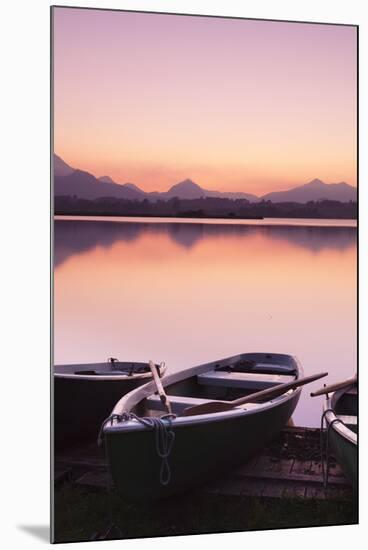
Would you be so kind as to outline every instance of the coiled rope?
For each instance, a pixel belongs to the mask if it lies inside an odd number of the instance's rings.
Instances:
[[[100,446],[103,441],[103,431],[105,426],[110,422],[112,426],[114,420],[121,422],[126,422],[130,420],[135,420],[147,428],[155,432],[155,441],[156,453],[161,460],[160,475],[159,474],[160,483],[164,486],[169,485],[171,478],[171,471],[169,463],[169,457],[172,450],[175,438],[175,434],[172,428],[172,420],[176,418],[176,414],[167,414],[160,417],[140,417],[132,413],[125,413],[121,414],[113,414],[104,420],[101,426],[98,437],[98,445]]]
[[[323,427],[325,420],[327,425],[326,416],[326,414],[330,412],[334,414],[336,413],[333,409],[329,408],[324,411],[321,417],[320,443],[321,453],[321,462],[323,482],[324,488],[327,489],[329,472],[329,462],[330,458],[329,447],[329,443],[330,431],[333,425],[337,422],[343,423],[339,418],[334,418],[327,426],[326,433],[326,442],[324,447],[323,440]]]

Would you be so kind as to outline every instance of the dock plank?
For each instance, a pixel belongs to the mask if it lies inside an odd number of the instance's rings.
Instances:
[[[317,477],[322,481],[323,480],[322,469],[322,465],[320,460],[316,460],[312,461],[310,469],[310,474]]]
[[[294,462],[291,470],[291,474],[303,475],[307,475],[311,473],[312,461],[310,460],[302,460],[296,459]]]
[[[305,483],[303,482],[294,483],[285,481],[287,482],[284,482],[284,489],[282,495],[283,498],[295,498],[299,499],[307,497],[306,496],[306,491],[307,487]]]
[[[330,477],[335,478],[340,478],[345,479],[344,473],[343,472],[341,468],[337,462],[331,462],[330,460],[328,468],[329,479]]]
[[[230,496],[262,496],[265,488],[265,482],[261,479],[247,479],[239,480],[238,478],[230,477],[223,478],[206,485],[201,490],[206,493]]]
[[[304,483],[293,483],[282,480],[271,480],[265,485],[265,489],[262,496],[272,498],[282,498],[286,497],[291,498],[303,498],[305,495],[306,487]]]
[[[320,429],[287,427],[280,433],[279,437],[271,442],[260,452],[244,464],[205,486],[201,490],[214,494],[244,497],[290,498],[319,499],[352,499],[352,491],[340,467],[332,456],[330,460],[329,475],[329,485],[326,491],[323,486],[320,450]],[[111,485],[111,479],[108,474],[104,450],[93,444],[83,448],[75,449],[57,455],[55,483],[68,479],[77,485],[96,490],[105,490]]]
[[[239,472],[239,474],[253,471],[257,464],[261,455],[257,454],[241,466],[236,469],[235,473]]]
[[[112,481],[110,476],[107,471],[94,471],[96,472],[91,471],[86,473],[81,476],[75,481],[75,485],[82,486],[87,488],[98,489],[107,489],[111,487]]]
[[[72,476],[72,469],[69,467],[65,467],[57,465],[55,465],[53,475],[54,481],[54,485],[56,486],[66,481],[70,481]]]

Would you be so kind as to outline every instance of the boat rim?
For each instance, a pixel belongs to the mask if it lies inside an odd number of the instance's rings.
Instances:
[[[172,419],[172,423],[176,426],[186,426],[192,424],[199,424],[211,422],[218,422],[227,418],[231,418],[239,416],[247,416],[282,405],[295,397],[299,397],[303,387],[298,387],[272,399],[263,403],[259,403],[247,409],[248,403],[227,411],[189,416],[178,416]],[[157,391],[154,381],[150,381],[142,386],[133,390],[121,398],[114,407],[109,418],[115,415],[120,416],[125,413],[130,413],[131,409],[141,401],[150,396]],[[215,364],[227,363],[247,356],[254,355],[254,353],[245,353],[196,366],[171,374],[162,380],[163,388],[167,386],[180,381],[193,375],[205,371]],[[104,424],[103,429],[104,433],[111,432],[142,430],[147,430],[147,428],[135,420],[121,421],[116,418],[112,418],[110,423]],[[299,360],[295,356],[286,355],[295,362],[297,378],[301,378],[304,372]],[[282,355],[274,353],[273,355]]]
[[[344,389],[334,392],[331,397],[327,397],[324,403],[324,413],[326,421],[330,426],[333,421],[331,428],[337,433],[345,439],[351,442],[352,444],[357,445],[357,434],[352,430],[338,418],[334,411],[334,407],[338,399],[346,392],[346,387]]]
[[[95,375],[87,374],[89,375],[70,373],[54,372],[54,377],[60,379],[67,379],[99,381],[109,381],[113,380],[117,381],[122,380],[127,380],[148,379],[152,378],[152,374],[149,370],[148,372],[129,375],[130,374],[102,374]],[[164,375],[166,371],[166,366],[155,365],[160,367],[160,378]],[[95,365],[99,363],[91,363],[87,365],[91,366]],[[59,365],[55,365],[54,368],[58,366]]]

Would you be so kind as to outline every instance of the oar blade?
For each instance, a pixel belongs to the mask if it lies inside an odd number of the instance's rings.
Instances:
[[[247,403],[257,403],[266,401],[277,397],[292,389],[295,389],[302,386],[317,380],[328,375],[328,372],[323,372],[295,380],[295,381],[277,385],[277,386],[256,392],[229,402],[219,401],[213,401],[200,405],[187,408],[182,415],[186,416],[190,416],[202,414],[206,414],[226,411]]]
[[[223,412],[235,409],[233,404],[220,401],[210,401],[210,402],[198,405],[193,406],[186,408],[182,414],[182,416],[192,416],[217,413],[218,412]]]

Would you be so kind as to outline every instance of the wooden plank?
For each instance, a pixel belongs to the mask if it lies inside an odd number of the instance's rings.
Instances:
[[[321,483],[315,484],[309,484],[308,481],[296,482],[286,480],[254,478],[245,479],[241,481],[237,479],[228,478],[206,486],[205,491],[213,494],[235,496],[254,496],[268,498],[281,498],[314,499],[321,500],[337,498],[347,500],[351,498],[351,491],[348,487],[330,486],[326,491]]]
[[[252,479],[248,480],[248,479],[239,480],[239,478],[228,477],[217,481],[204,486],[203,491],[207,493],[232,496],[262,496],[264,487],[264,483],[262,480]]]
[[[286,487],[285,486],[285,482],[277,480],[271,480],[273,481],[268,480],[268,482],[264,484],[264,489],[262,495],[263,497],[274,498],[282,498]]]
[[[256,455],[248,461],[243,465],[242,466],[237,468],[234,472],[235,475],[242,475],[242,473],[249,473],[253,472],[256,466],[261,455]]]
[[[340,466],[336,461],[330,460],[329,463],[329,480],[333,483],[344,483],[348,486],[348,481],[347,481],[343,472]],[[323,481],[322,469],[322,465],[320,461],[313,461],[310,472],[314,476],[320,476],[321,480]]]
[[[306,487],[305,483],[285,483],[284,489],[282,495],[283,498],[305,498],[306,491]]]
[[[259,497],[264,496],[264,492],[266,487],[266,485],[263,480],[259,479],[248,479],[246,483],[246,484],[243,485],[241,495],[244,496],[248,496]]]
[[[259,469],[255,470],[238,469],[233,473],[241,479],[242,477],[252,479],[261,478],[265,480],[282,480],[290,482],[309,483],[322,484],[322,478],[320,474],[314,475],[310,472],[306,474],[292,471],[291,473],[287,473],[288,468],[290,467],[290,463],[288,461],[285,470],[275,471],[270,469],[266,470]],[[330,481],[331,484],[346,485],[347,483],[345,478],[337,476],[331,476]],[[302,467],[300,471],[304,471]]]
[[[294,460],[295,459],[288,459],[284,460],[267,456],[259,455],[258,459],[244,465],[234,471],[234,475],[252,477],[268,477],[279,478],[281,479],[289,476]]]
[[[296,459],[293,464],[291,471],[291,474],[309,475],[307,474],[309,474],[311,470],[312,462],[311,460],[302,460]]]
[[[321,500],[330,500],[334,499],[351,500],[353,497],[353,493],[351,488],[347,486],[346,487],[332,486],[330,484],[326,490],[323,486],[319,487],[310,485],[307,486],[306,498]]]
[[[88,456],[84,458],[70,458],[69,460],[63,459],[58,459],[58,463],[73,468],[75,467],[85,469],[92,469],[90,470],[101,468],[106,468],[107,464],[106,461],[89,459]]]
[[[323,482],[322,466],[321,461],[313,460],[315,461],[312,461],[310,469],[310,474],[314,476],[315,477],[317,477]]]
[[[209,484],[202,489],[206,492],[221,495],[264,497],[276,499],[286,497],[290,498],[325,499],[341,498],[346,499],[351,498],[352,492],[339,466],[332,456],[330,460],[329,485],[327,492],[323,487],[319,445],[320,441],[320,430],[316,429],[294,428],[288,427],[282,431],[279,437],[267,445],[262,452],[254,456],[245,464],[223,477]],[[66,471],[71,479],[76,479],[75,484],[93,489],[107,489],[109,485],[109,477],[107,473],[104,451],[94,445],[90,445],[83,448],[76,449],[58,455],[56,465],[61,479],[65,479]]]
[[[352,488],[349,486],[342,487],[338,486],[329,486],[328,488],[328,492],[329,498],[342,499],[347,500],[351,500],[354,498],[354,494]]]
[[[256,476],[260,476],[260,475],[264,476],[273,471],[273,464],[274,464],[271,457],[266,455],[260,455],[258,460],[253,469],[251,472],[251,475]]]
[[[55,465],[54,469],[54,473],[53,477],[55,486],[60,484],[66,481],[70,481],[72,476],[72,472],[71,468],[67,468],[59,466],[60,465]]]
[[[341,468],[335,463],[333,468],[329,474],[329,485],[335,485],[333,486],[339,485],[344,486],[349,484],[342,473]],[[312,461],[311,470],[310,469],[311,480],[316,478],[320,480],[322,487],[324,482],[323,478],[322,465],[320,461]],[[315,483],[313,490],[318,491]],[[315,498],[319,498],[317,495]]]
[[[287,478],[290,474],[294,463],[294,459],[271,459],[272,461],[272,472],[278,475],[283,478]]]
[[[88,472],[79,477],[75,482],[76,485],[82,486],[95,489],[108,489],[111,485],[111,478],[106,471],[96,471],[94,472]]]
[[[321,484],[322,482],[320,476],[313,476],[309,474],[291,474],[286,477],[279,477],[277,473],[270,472],[262,475],[262,479],[283,479],[286,481],[291,482],[308,483]],[[329,479],[331,484],[346,485],[346,480],[337,477],[333,477]]]
[[[55,459],[59,462],[82,463],[86,462],[92,464],[100,465],[105,463],[106,461],[105,453],[103,448],[99,447],[95,444],[90,444],[83,447],[78,447],[55,453]]]
[[[328,475],[329,479],[332,478],[335,480],[335,478],[345,479],[344,473],[343,472],[340,466],[337,462],[331,461],[329,461],[329,470]]]
[[[325,500],[326,500],[327,496],[327,492],[324,488],[323,485],[319,486],[313,485],[308,485],[307,484],[305,497],[310,499]]]
[[[104,449],[94,444],[90,444],[86,446],[71,449],[56,454],[55,458],[58,463],[67,464],[71,466],[81,466],[87,468],[106,467],[106,458]]]

